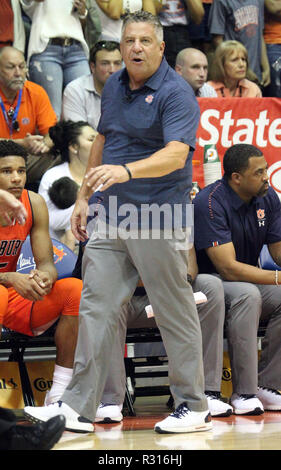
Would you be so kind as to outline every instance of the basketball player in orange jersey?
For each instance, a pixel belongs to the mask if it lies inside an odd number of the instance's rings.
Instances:
[[[52,244],[49,234],[49,223],[48,210],[43,198],[38,194],[24,189],[26,178],[26,163],[27,153],[25,149],[11,140],[0,140],[0,190],[5,190],[22,203],[26,212],[25,220],[14,219],[12,223],[13,213],[9,217],[1,218],[0,233],[0,335],[2,325],[16,331],[27,335],[34,336],[43,332],[59,319],[55,334],[55,340],[57,352],[52,388],[45,400],[46,404],[58,399],[71,379],[75,347],[77,338],[79,305],[82,287],[82,281],[75,278],[57,280],[57,273],[53,260],[53,253]],[[25,274],[16,272],[17,262],[23,242],[29,234],[36,267],[29,274]]]

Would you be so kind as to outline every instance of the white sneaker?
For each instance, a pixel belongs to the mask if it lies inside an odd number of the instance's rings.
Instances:
[[[192,411],[188,408],[186,403],[183,403],[177,407],[175,411],[163,420],[155,424],[154,430],[159,433],[186,433],[193,432],[204,431],[212,429],[211,416],[209,410],[202,412],[198,412]]]
[[[233,408],[234,414],[241,415],[259,415],[264,413],[263,403],[258,399],[256,395],[252,395],[240,394],[234,393],[231,397],[230,402]]]
[[[262,387],[258,388],[257,396],[262,403],[263,405],[265,410],[277,411],[281,411],[281,393],[276,390]]]
[[[81,416],[66,404],[60,401],[56,402],[47,406],[40,407],[36,407],[28,406],[24,408],[24,414],[30,421],[35,422],[45,422],[49,419],[55,416],[60,415],[65,416],[66,420],[66,424],[65,429],[69,431],[78,432],[94,432],[94,427],[91,421]]]
[[[108,404],[100,403],[100,404],[97,410],[95,420],[96,423],[117,423],[122,421],[123,417],[122,412],[121,414],[122,406],[123,405]]]
[[[207,399],[209,411],[210,411],[212,417],[225,417],[230,416],[233,412],[233,408],[229,404],[222,401],[221,397],[219,392],[206,392],[205,394]]]

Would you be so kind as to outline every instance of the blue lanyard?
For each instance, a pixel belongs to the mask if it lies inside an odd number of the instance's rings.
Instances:
[[[14,123],[16,122],[22,97],[22,89],[20,89],[19,92],[17,103],[14,113],[12,117],[12,120],[10,120],[8,116],[1,97],[0,98],[0,104],[2,111],[4,117],[10,132],[10,136],[12,136],[14,128]]]

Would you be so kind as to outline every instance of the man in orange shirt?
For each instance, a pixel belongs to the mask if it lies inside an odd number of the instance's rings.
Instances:
[[[2,220],[0,227],[0,334],[2,325],[21,333],[31,336],[36,336],[46,330],[59,319],[56,329],[55,338],[57,354],[52,387],[48,399],[59,398],[72,376],[73,361],[78,329],[78,316],[82,285],[82,281],[74,278],[69,278],[57,280],[57,272],[54,264],[52,244],[49,236],[48,217],[48,210],[44,200],[39,194],[24,189],[26,178],[26,169],[25,162],[27,155],[26,150],[12,140],[0,140],[0,190],[6,190],[23,204],[26,213],[25,220],[14,220],[12,226],[8,221]],[[22,245],[29,234],[36,268],[27,275],[16,271],[17,261],[20,254]],[[10,217],[15,217],[13,212]]]
[[[22,52],[13,47],[8,46],[0,49],[0,138],[8,139],[12,139],[22,146],[33,156],[29,158],[27,166],[28,174],[28,182],[35,179],[40,179],[41,176],[51,164],[53,157],[47,155],[53,145],[51,140],[48,135],[49,128],[55,124],[57,120],[56,115],[51,105],[48,95],[42,87],[32,82],[26,80],[27,69],[25,59]],[[34,175],[29,174],[32,167]],[[39,158],[43,154],[43,158]],[[40,169],[36,167],[40,165]]]

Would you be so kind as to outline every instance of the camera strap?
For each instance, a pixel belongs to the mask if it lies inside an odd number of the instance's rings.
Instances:
[[[16,106],[12,115],[9,119],[9,116],[5,108],[2,98],[0,96],[0,104],[2,112],[8,127],[9,129],[10,135],[11,137],[13,133],[13,129],[19,131],[19,126],[15,127],[15,123],[16,123],[20,105],[21,104],[22,94],[22,89],[20,89]]]

